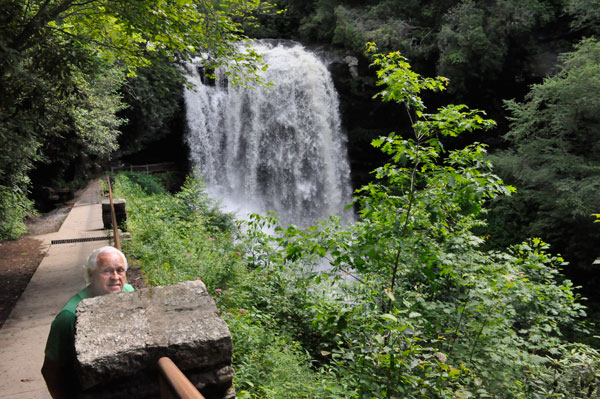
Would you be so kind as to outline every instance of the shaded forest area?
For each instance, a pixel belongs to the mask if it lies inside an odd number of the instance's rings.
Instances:
[[[569,262],[563,271],[578,284],[586,285],[585,295],[599,301],[596,286],[600,274],[595,265],[600,229],[593,215],[600,212],[599,143],[600,46],[595,40],[600,24],[600,3],[590,0],[397,1],[282,0],[275,5],[258,1],[134,2],[93,1],[82,4],[72,1],[5,1],[0,4],[0,233],[3,238],[15,238],[24,232],[23,218],[35,208],[45,212],[51,193],[78,185],[111,163],[175,160],[187,171],[187,152],[182,138],[185,131],[181,93],[184,80],[179,66],[202,50],[216,67],[220,62],[239,65],[239,80],[250,79],[261,62],[253,55],[241,55],[231,42],[246,38],[288,38],[339,55],[332,68],[340,96],[356,188],[372,179],[369,172],[387,160],[369,145],[374,138],[392,131],[407,135],[411,126],[400,106],[371,99],[377,91],[376,78],[364,53],[366,42],[375,42],[380,51],[400,51],[421,75],[449,77],[449,91],[424,96],[432,111],[440,104],[461,103],[484,110],[498,125],[482,137],[468,136],[448,145],[449,150],[477,140],[486,143],[498,175],[518,189],[515,195],[494,200],[487,218],[486,245],[496,249],[517,243],[528,237],[541,237]]]

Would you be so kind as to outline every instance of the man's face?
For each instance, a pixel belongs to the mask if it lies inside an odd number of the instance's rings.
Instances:
[[[93,295],[95,296],[108,294],[122,291],[124,284],[126,284],[126,273],[124,261],[120,254],[113,252],[101,253],[97,258],[97,268],[90,273],[90,287]]]

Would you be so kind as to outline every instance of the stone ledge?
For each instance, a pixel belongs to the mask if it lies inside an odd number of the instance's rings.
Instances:
[[[231,387],[233,372],[231,368],[232,348],[231,336],[225,321],[218,317],[218,311],[213,299],[208,295],[205,285],[197,280],[164,287],[152,287],[133,292],[125,292],[97,297],[84,300],[78,304],[75,343],[80,381],[84,389],[99,393],[112,382],[122,381],[114,385],[128,385],[127,378],[131,379],[130,384],[137,385],[154,377],[141,378],[141,375],[156,375],[156,363],[161,356],[168,356],[192,380],[201,391],[216,392],[225,392]]]

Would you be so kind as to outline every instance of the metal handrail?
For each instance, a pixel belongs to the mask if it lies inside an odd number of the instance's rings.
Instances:
[[[163,357],[158,360],[159,371],[160,369],[159,377],[161,397],[163,399],[205,399],[205,398],[173,362],[169,357]]]
[[[115,244],[115,248],[116,248],[121,251],[120,238],[118,232],[117,222],[116,219],[116,215],[114,207],[110,177],[106,175],[108,186],[109,197],[110,203],[111,215],[113,228],[113,232]]]

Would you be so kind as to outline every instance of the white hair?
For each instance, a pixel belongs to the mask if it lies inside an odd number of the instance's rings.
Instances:
[[[84,277],[86,284],[90,284],[90,273],[97,269],[97,259],[99,255],[106,253],[118,253],[122,258],[124,262],[125,272],[128,268],[128,263],[124,253],[114,247],[110,246],[105,246],[100,248],[93,251],[88,258],[86,262],[83,266],[84,272]]]

